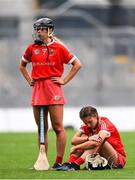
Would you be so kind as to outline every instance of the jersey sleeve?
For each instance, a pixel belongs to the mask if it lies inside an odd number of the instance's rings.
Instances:
[[[87,125],[82,125],[79,130],[81,132],[88,136],[91,136],[92,134],[91,130],[90,129]]]
[[[79,131],[85,133],[85,128],[83,124],[79,129]]]
[[[108,125],[107,122],[103,121],[102,122],[100,125],[100,129],[99,132],[104,132],[107,136],[108,137],[112,136],[111,135],[111,130]],[[104,118],[102,119],[106,119],[108,118]]]
[[[25,51],[22,57],[22,60],[27,63],[30,63],[31,62],[32,50],[32,44],[28,46]]]
[[[62,59],[64,64],[71,64],[77,57],[70,52],[65,46],[61,45],[61,51]]]

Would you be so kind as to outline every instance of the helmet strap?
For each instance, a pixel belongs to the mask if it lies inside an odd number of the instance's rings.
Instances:
[[[51,37],[53,36],[53,32],[54,31],[50,32],[50,28],[48,28],[48,36]]]

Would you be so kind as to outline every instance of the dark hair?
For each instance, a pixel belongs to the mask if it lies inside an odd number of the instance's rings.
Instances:
[[[95,114],[98,118],[98,113],[96,109],[97,108],[95,108],[91,106],[88,106],[84,107],[80,110],[79,115],[81,119],[89,116],[95,116]]]

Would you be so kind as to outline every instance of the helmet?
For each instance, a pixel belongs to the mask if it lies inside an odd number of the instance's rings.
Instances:
[[[54,29],[54,25],[52,20],[48,18],[42,18],[38,19],[37,21],[35,21],[33,26],[35,30],[37,27],[41,27],[50,28]]]
[[[106,169],[108,164],[108,160],[103,157],[100,156],[99,153],[94,153],[96,154],[89,154],[86,156],[86,160],[85,165],[86,165],[86,169],[91,170],[101,170]]]
[[[37,20],[36,20],[33,25],[35,31],[37,28],[43,27],[41,28],[51,28],[53,32],[54,28],[54,25],[52,20],[48,18],[41,18]],[[41,45],[39,44],[43,44],[43,41],[37,36],[37,32],[34,32],[32,36],[33,36],[33,39],[35,43]]]

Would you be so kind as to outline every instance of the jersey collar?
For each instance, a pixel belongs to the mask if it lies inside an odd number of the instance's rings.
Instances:
[[[49,46],[54,43],[54,38],[51,42],[45,45],[44,43],[43,46]]]

